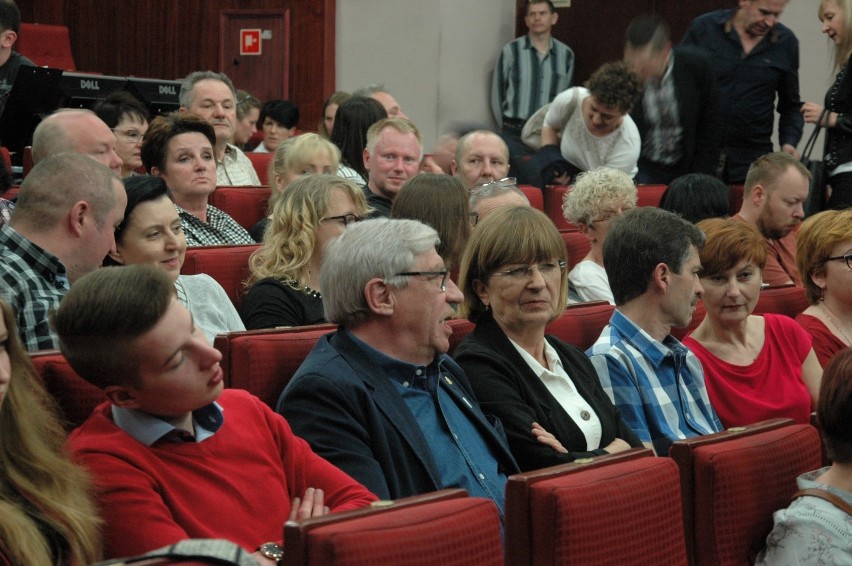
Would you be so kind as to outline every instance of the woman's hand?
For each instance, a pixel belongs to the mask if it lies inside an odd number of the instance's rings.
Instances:
[[[532,434],[537,440],[539,442],[551,447],[555,451],[558,453],[567,453],[568,451],[554,435],[545,430],[542,426],[535,422],[532,422]]]
[[[625,441],[616,437],[610,444],[603,448],[606,451],[611,454],[631,449],[631,446]]]
[[[812,102],[805,102],[802,106],[800,111],[802,114],[806,123],[816,123],[824,108],[823,106]],[[828,122],[830,117],[830,113],[825,116],[822,126],[828,126]]]

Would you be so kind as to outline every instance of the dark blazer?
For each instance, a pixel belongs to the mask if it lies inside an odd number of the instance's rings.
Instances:
[[[363,351],[345,331],[339,331],[321,338],[285,389],[278,402],[277,409],[290,424],[295,434],[307,440],[314,451],[350,475],[382,499],[395,499],[442,489],[439,473],[431,450],[416,420],[389,377],[367,359]],[[459,405],[474,424],[491,449],[502,472],[508,475],[518,472],[518,467],[510,452],[499,422],[489,422],[479,408],[472,389],[461,368],[449,356],[444,356],[443,368],[452,375],[452,385],[442,378],[439,383],[449,394],[461,401]]]
[[[721,102],[714,99],[714,76],[706,54],[697,48],[686,46],[674,48],[674,65],[672,71],[682,133],[683,158],[676,167],[680,174],[695,173],[715,174],[720,154],[720,130],[717,124],[717,105]],[[631,115],[643,139],[647,136],[650,126],[646,119],[641,96],[632,109]]]
[[[569,462],[579,458],[607,454],[603,449],[585,451],[586,441],[582,432],[517,351],[503,331],[490,315],[481,319],[475,328],[454,351],[453,356],[468,376],[484,412],[494,414],[503,423],[512,453],[523,471],[533,470]],[[601,446],[605,446],[620,437],[634,447],[642,447],[641,442],[622,420],[618,411],[604,391],[589,359],[583,352],[551,336],[546,336],[546,340],[557,352],[565,369],[582,397],[588,402],[601,421],[602,431]],[[558,439],[569,452],[561,455],[535,439],[531,432],[532,422],[537,422]]]

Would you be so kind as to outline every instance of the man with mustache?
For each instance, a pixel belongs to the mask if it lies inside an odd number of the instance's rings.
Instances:
[[[605,390],[619,410],[622,418],[644,444],[662,456],[667,455],[672,441],[722,431],[722,426],[710,402],[705,385],[703,369],[697,357],[670,333],[671,327],[684,328],[690,323],[698,300],[703,292],[698,276],[701,266],[698,252],[706,240],[702,231],[676,214],[653,207],[642,207],[627,211],[611,221],[603,249],[604,265],[616,305],[609,324],[594,345],[587,351]]]
[[[750,163],[761,155],[773,151],[772,137],[776,94],[778,99],[777,111],[780,116],[778,137],[781,150],[798,158],[796,147],[801,137],[804,121],[799,111],[801,107],[798,76],[799,54],[798,40],[790,29],[777,22],[789,0],[739,0],[737,9],[721,10],[702,15],[693,20],[681,41],[681,45],[693,45],[707,51],[716,81],[714,94],[719,106],[718,124],[721,128],[722,152],[721,171],[724,182],[742,184]]]
[[[797,286],[803,285],[796,266],[796,233],[793,229],[805,219],[803,207],[809,191],[810,173],[798,160],[782,152],[765,155],[756,160],[749,168],[744,189],[743,203],[739,213],[731,219],[752,224],[764,236],[767,250],[767,262],[763,274],[763,282],[770,285],[781,285],[793,283]]]
[[[179,94],[180,110],[189,112],[205,120],[213,126],[216,138],[215,152],[217,179],[217,186],[260,186],[261,182],[251,162],[241,149],[228,142],[233,138],[236,128],[236,92],[232,82],[225,74],[212,71],[196,71],[184,77]]]
[[[440,239],[433,228],[413,220],[377,218],[350,225],[327,246],[321,276],[322,299],[326,320],[339,324],[339,330],[321,337],[281,395],[277,407],[291,425],[295,434],[307,440],[316,452],[366,486],[381,499],[394,499],[451,487],[463,487],[471,495],[494,499],[502,517],[506,478],[518,470],[500,426],[482,413],[464,371],[447,355],[452,328],[446,323],[463,297],[435,248]]]

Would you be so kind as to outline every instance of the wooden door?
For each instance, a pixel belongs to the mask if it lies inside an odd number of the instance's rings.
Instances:
[[[220,70],[231,78],[236,88],[246,90],[262,101],[281,98],[290,99],[289,77],[290,29],[290,9],[265,9],[261,10],[220,10]],[[241,54],[241,30],[260,29],[261,51],[258,55]]]

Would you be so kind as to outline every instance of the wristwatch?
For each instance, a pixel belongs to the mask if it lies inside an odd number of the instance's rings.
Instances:
[[[257,550],[265,557],[274,560],[279,563],[283,560],[284,554],[284,550],[279,544],[272,542],[268,542],[261,545]]]

